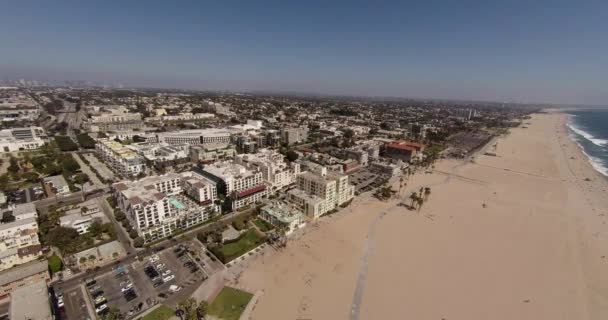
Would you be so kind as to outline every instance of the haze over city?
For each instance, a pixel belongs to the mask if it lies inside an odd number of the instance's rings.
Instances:
[[[560,0],[458,1],[6,1],[0,5],[0,319],[71,320],[356,320],[399,319],[434,320],[608,320],[608,56],[608,2]]]
[[[108,1],[92,2],[70,1],[4,1],[0,16],[0,79],[17,78],[56,80],[81,80],[110,85],[249,91],[278,91],[322,94],[530,102],[601,104],[608,101],[608,93],[605,88],[608,63],[605,53],[608,48],[605,38],[607,1],[470,1],[383,1],[379,2],[343,1],[268,1],[264,2],[152,1]]]

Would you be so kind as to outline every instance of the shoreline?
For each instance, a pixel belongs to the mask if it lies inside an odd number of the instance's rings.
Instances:
[[[608,169],[601,164],[594,164],[595,158],[587,153],[582,145],[571,136],[571,134],[578,134],[582,136],[586,139],[589,140],[583,133],[579,133],[574,130],[573,126],[574,126],[573,121],[573,116],[565,112],[559,112],[565,116],[564,125],[567,133],[568,138],[575,144],[576,144],[580,151],[582,155],[586,157],[589,163],[594,170],[604,179],[608,180]],[[602,172],[602,170],[606,171],[606,174]],[[574,131],[574,133],[570,132]],[[599,166],[599,168],[595,166]]]
[[[602,210],[608,206],[606,179],[597,179],[590,172],[603,176],[593,168],[575,142],[569,137],[565,113],[534,114],[528,128],[515,127],[509,135],[498,138],[498,157],[477,154],[475,162],[440,160],[432,174],[418,173],[409,179],[403,197],[423,186],[432,186],[432,193],[420,212],[410,211],[398,206],[399,199],[382,202],[367,196],[359,197],[340,213],[310,224],[290,241],[287,248],[253,259],[243,266],[233,285],[263,293],[249,319],[288,319],[292,318],[341,319],[413,318],[418,319],[605,319],[608,311],[608,271],[608,227]]]

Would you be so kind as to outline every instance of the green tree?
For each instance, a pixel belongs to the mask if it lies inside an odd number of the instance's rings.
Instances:
[[[135,229],[131,229],[129,232],[129,237],[132,239],[136,239],[138,237],[138,233]]]
[[[48,262],[51,273],[55,273],[59,272],[62,268],[62,264],[63,265],[61,260],[57,255],[53,254],[53,255],[49,257]]]
[[[19,172],[20,168],[17,159],[11,156],[9,162],[10,164],[8,168],[7,167],[8,172],[12,173],[16,173]]]
[[[86,174],[82,173],[78,173],[80,174],[76,174],[73,178],[74,183],[79,185],[83,185],[85,183],[89,181],[89,177]]]
[[[292,162],[298,159],[298,155],[295,151],[291,150],[290,150],[286,152],[286,158],[291,162]]]
[[[27,172],[23,174],[22,177],[23,178],[27,181],[31,183],[34,183],[38,181],[39,180],[39,176],[37,173],[33,172]]]
[[[142,247],[144,243],[144,239],[140,237],[138,237],[134,239],[133,243],[135,247],[140,248]]]
[[[94,221],[90,226],[88,230],[90,235],[93,237],[97,237],[101,235],[103,231],[102,225],[98,221]]]
[[[197,308],[197,315],[199,319],[203,319],[206,317],[208,310],[208,302],[204,300],[202,300],[199,304]]]
[[[45,238],[47,243],[52,246],[59,248],[62,253],[72,253],[72,250],[76,248],[76,243],[79,236],[78,232],[72,228],[63,227],[59,226],[50,230]]]
[[[178,304],[179,309],[183,310],[184,312],[184,319],[191,320],[196,320],[197,318],[197,303],[195,299],[193,298],[188,298]]]

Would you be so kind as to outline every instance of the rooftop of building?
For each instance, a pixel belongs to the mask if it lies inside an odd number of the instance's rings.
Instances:
[[[13,210],[13,216],[17,217],[17,216],[25,214],[36,213],[36,208],[35,204],[30,202],[31,203],[17,204]]]
[[[30,217],[32,218],[29,218],[18,220],[12,222],[0,224],[0,231],[1,231],[13,228],[20,227],[34,223],[38,224],[35,217]]]
[[[51,308],[49,301],[49,295],[46,283],[42,281],[40,281],[21,287],[17,288],[11,292],[10,305],[10,319],[25,319],[48,320],[53,319]]]
[[[222,162],[216,162],[212,164],[206,165],[203,168],[203,170],[215,176],[223,179],[236,178],[242,178],[250,176],[256,173],[248,169],[244,166],[230,161],[224,161]]]
[[[91,221],[94,219],[90,216],[85,216],[80,213],[71,213],[60,217],[60,224],[63,225],[72,225],[77,222],[82,222]]]
[[[387,145],[387,147],[400,149],[414,151],[418,151],[425,147],[424,145],[419,143],[401,140],[400,141],[396,141]]]
[[[24,264],[17,267],[6,270],[0,271],[0,286],[2,286],[10,283],[16,281],[44,272],[48,272],[48,263],[45,259],[41,261],[33,261],[29,263]]]
[[[124,181],[113,184],[113,188],[123,194],[133,205],[140,204],[144,202],[153,201],[153,202],[161,200],[166,196],[162,192],[158,192],[155,185],[162,182],[177,179],[181,179],[180,175],[176,173],[169,173],[159,176],[151,176],[135,181]]]
[[[68,185],[68,184],[63,175],[56,175],[54,176],[50,176],[46,177],[43,179],[45,183],[50,183],[55,187],[60,187]]]
[[[297,207],[292,204],[277,200],[273,200],[267,205],[261,208],[261,210],[271,215],[280,221],[286,223],[290,223],[302,217],[303,213],[297,209]]]
[[[234,129],[226,128],[209,128],[207,129],[199,129],[183,130],[168,132],[164,132],[157,134],[160,136],[204,136],[208,137],[215,136],[224,136],[233,134],[235,131]]]
[[[81,257],[89,257],[90,255],[94,255],[98,258],[104,258],[113,257],[115,252],[120,255],[124,252],[124,248],[122,246],[118,241],[115,240],[92,248],[90,248],[85,250],[77,253],[74,255],[77,261]]]
[[[322,198],[314,195],[309,194],[302,190],[298,189],[293,189],[288,191],[289,194],[292,194],[297,197],[303,199],[309,203],[315,205],[324,201],[326,201]]]

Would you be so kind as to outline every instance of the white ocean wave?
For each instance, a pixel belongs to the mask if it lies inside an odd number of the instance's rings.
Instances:
[[[574,140],[578,146],[581,150],[583,154],[587,157],[589,162],[595,170],[599,172],[603,175],[608,177],[608,168],[604,162],[600,158],[589,155],[581,144],[575,140]]]
[[[587,132],[572,124],[573,123],[568,123],[567,126],[574,132],[579,135],[583,137],[594,144],[600,147],[604,147],[608,145],[608,139],[603,139],[595,138],[594,136]]]

